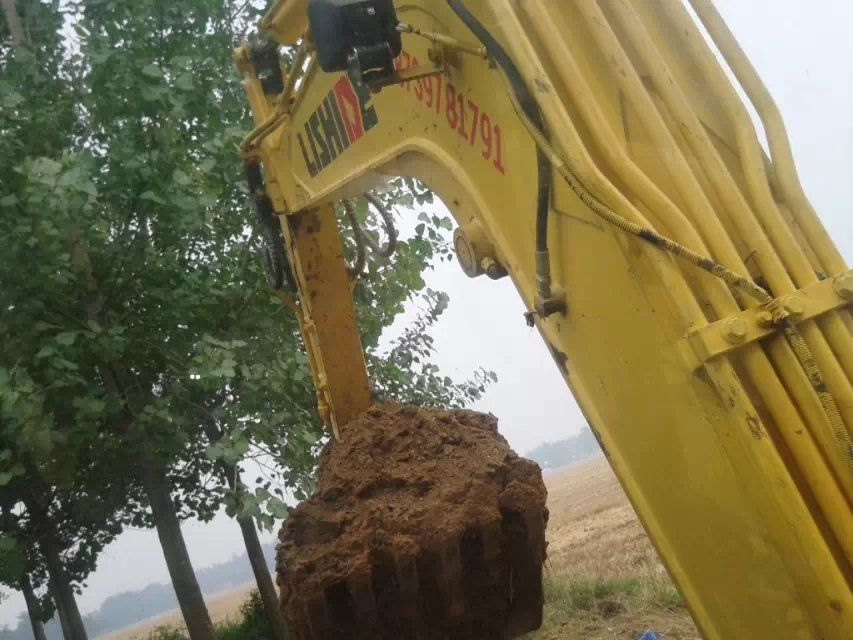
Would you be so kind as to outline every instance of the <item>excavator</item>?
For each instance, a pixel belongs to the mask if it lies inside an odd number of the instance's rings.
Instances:
[[[837,640],[853,638],[852,426],[853,422],[853,275],[803,192],[780,111],[712,0],[277,0],[259,24],[263,36],[234,52],[256,126],[240,146],[267,240],[262,256],[271,283],[297,314],[310,362],[320,414],[334,436],[374,404],[352,303],[352,279],[345,260],[336,204],[360,197],[397,176],[415,178],[439,196],[455,218],[454,247],[468,277],[511,278],[549,350],[704,638],[716,640],[810,639]],[[355,633],[304,637],[366,637]]]

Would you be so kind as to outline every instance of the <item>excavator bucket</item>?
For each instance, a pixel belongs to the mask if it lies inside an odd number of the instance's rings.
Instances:
[[[545,558],[546,492],[538,465],[516,455],[497,431],[497,418],[470,411],[445,411],[393,405],[375,406],[341,429],[341,440],[330,443],[321,457],[317,494],[294,509],[281,531],[277,566],[283,613],[296,640],[417,640],[512,639],[539,627],[543,616],[542,566]]]

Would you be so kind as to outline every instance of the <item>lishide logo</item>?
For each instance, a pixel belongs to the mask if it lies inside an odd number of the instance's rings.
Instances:
[[[375,108],[371,103],[371,93],[368,87],[358,82],[352,82],[348,76],[342,76],[304,124],[304,132],[298,132],[297,137],[309,174],[314,177],[324,170],[328,165],[378,123],[378,118]]]

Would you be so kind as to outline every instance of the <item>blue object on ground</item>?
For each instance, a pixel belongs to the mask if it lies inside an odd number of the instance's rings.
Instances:
[[[656,632],[652,631],[647,631],[637,636],[635,640],[662,640],[662,636]]]

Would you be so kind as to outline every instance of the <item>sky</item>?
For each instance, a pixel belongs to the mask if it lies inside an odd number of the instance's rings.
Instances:
[[[805,190],[848,262],[853,258],[853,88],[849,83],[853,45],[848,26],[853,23],[853,4],[846,0],[717,0],[717,5],[779,104],[787,125]],[[428,278],[430,287],[449,293],[450,306],[434,332],[437,351],[435,361],[445,374],[461,378],[480,366],[497,372],[499,380],[474,407],[498,415],[502,432],[516,450],[523,453],[546,441],[555,441],[577,433],[585,423],[537,333],[524,325],[522,305],[509,278],[494,282],[487,279],[468,279],[455,262],[440,264]],[[106,548],[79,601],[82,612],[91,612],[110,594],[143,587],[152,582],[167,582],[168,575],[154,531],[128,531]],[[209,524],[186,523],[183,529],[194,565],[199,568],[219,563],[243,551],[239,528],[222,514]],[[0,625],[14,624],[24,605],[21,598],[13,596],[0,606]]]

